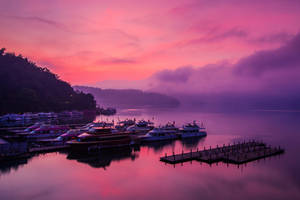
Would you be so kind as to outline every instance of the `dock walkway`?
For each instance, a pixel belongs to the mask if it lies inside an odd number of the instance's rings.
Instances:
[[[244,142],[225,146],[225,143],[223,146],[214,148],[205,149],[205,148],[201,151],[192,151],[184,153],[176,154],[169,155],[165,154],[165,156],[160,158],[161,161],[172,164],[174,164],[194,160],[209,163],[209,164],[222,161],[226,163],[241,164],[255,160],[275,155],[280,154],[285,151],[279,147],[275,147],[267,146],[264,142],[250,141],[248,142]]]

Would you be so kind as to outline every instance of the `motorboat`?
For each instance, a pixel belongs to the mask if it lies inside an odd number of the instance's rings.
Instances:
[[[129,146],[134,143],[134,137],[129,134],[130,133],[120,132],[113,132],[115,131],[113,128],[109,127],[96,127],[98,128],[93,128],[93,131],[83,133],[78,136],[77,139],[67,142],[68,145],[70,145],[72,151],[79,152],[87,152],[110,148],[115,148]]]
[[[34,124],[30,126],[25,129],[17,130],[12,130],[11,132],[15,133],[21,136],[27,135],[32,131],[38,128],[43,125],[45,124],[42,122],[37,122],[35,123]]]
[[[141,120],[139,121],[134,125],[130,126],[125,130],[127,131],[133,133],[131,134],[144,135],[154,128],[153,123],[154,125],[154,123],[148,120],[149,121]]]
[[[152,130],[147,133],[143,138],[142,136],[142,141],[153,141],[170,140],[176,139],[178,138],[178,134],[179,130],[176,126],[175,128],[175,123],[168,123],[164,126],[158,127],[156,127]]]
[[[66,132],[70,129],[68,126],[62,125],[43,125],[38,128],[32,131],[28,134],[27,134],[26,138],[31,139],[38,139],[53,138],[57,137]]]
[[[119,121],[115,127],[117,130],[124,131],[130,126],[132,126],[136,124],[135,120],[129,119],[125,119],[127,120]]]
[[[179,134],[181,138],[196,137],[202,137],[207,135],[207,133],[205,128],[202,123],[200,127],[195,121],[193,123],[189,123],[184,125],[183,126],[179,131]]]
[[[76,139],[79,135],[83,133],[84,131],[80,129],[71,129],[55,138],[47,139],[43,139],[39,140],[39,143],[48,145],[62,145],[66,143],[67,141]]]

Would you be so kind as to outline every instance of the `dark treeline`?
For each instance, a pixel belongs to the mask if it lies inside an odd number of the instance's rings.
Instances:
[[[23,57],[21,55],[17,56],[13,53],[6,53],[4,47],[0,51],[0,114],[11,113],[34,112],[40,112],[72,110],[91,110],[96,108],[96,103],[93,96],[90,94],[85,94],[81,92],[75,91],[73,89],[68,83],[59,79],[59,77],[51,72],[46,68],[39,67],[34,63]]]

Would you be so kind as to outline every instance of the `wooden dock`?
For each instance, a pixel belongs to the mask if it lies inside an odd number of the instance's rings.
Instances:
[[[175,154],[169,155],[165,154],[165,156],[160,158],[161,161],[172,164],[180,163],[193,160],[209,163],[209,164],[222,161],[226,163],[241,164],[267,157],[283,153],[285,151],[279,147],[275,147],[267,146],[264,142],[251,141],[247,142],[241,142],[239,143],[220,146],[214,148],[204,149],[200,152],[197,148],[197,151],[183,152],[179,154]]]

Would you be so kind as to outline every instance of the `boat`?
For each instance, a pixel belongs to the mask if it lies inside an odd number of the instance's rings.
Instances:
[[[30,132],[42,126],[43,125],[45,124],[42,122],[36,122],[36,123],[30,126],[23,131],[26,132]]]
[[[40,139],[37,144],[37,145],[46,146],[59,146],[66,145],[66,142],[73,139],[73,140],[77,138],[78,136],[84,132],[83,130],[79,129],[71,129],[66,132],[67,133],[62,134],[59,136],[55,138],[47,139]]]
[[[88,133],[97,134],[107,134],[120,132],[114,128],[112,127],[114,126],[104,126],[102,127],[93,127],[89,128]]]
[[[130,133],[122,132],[117,132],[116,134],[114,129],[110,127],[96,127],[98,128],[93,128],[93,130],[88,132],[83,133],[78,136],[76,140],[72,140],[66,143],[71,146],[71,151],[78,152],[86,152],[97,151],[103,149],[116,148],[130,146],[134,141],[134,137],[129,134]]]
[[[86,131],[84,131],[80,129],[71,129],[69,130],[65,133],[64,133],[53,139],[45,139],[40,141],[45,142],[59,142],[57,141],[65,142],[70,140],[75,139],[81,134]]]
[[[181,138],[198,137],[203,137],[207,135],[207,133],[205,128],[202,123],[199,127],[195,121],[193,123],[189,123],[185,125],[179,130],[179,134]]]
[[[103,122],[95,122],[89,123],[79,129],[86,131],[87,132],[88,132],[94,128],[109,127],[113,127],[113,123],[111,122],[107,122],[101,121]]]
[[[175,123],[167,123],[166,125],[161,127],[157,127],[150,131],[143,137],[142,136],[142,141],[153,141],[170,140],[176,139],[178,138],[178,134],[179,130],[176,126],[175,128]]]
[[[36,123],[30,126],[25,129],[17,130],[19,129],[15,130],[11,130],[11,132],[18,134],[20,136],[28,135],[30,132],[40,127],[41,126],[45,124],[42,122],[36,122]]]
[[[135,125],[130,126],[125,130],[133,134],[142,135],[144,135],[150,131],[154,128],[153,123],[154,122],[142,120],[138,121]]]
[[[136,125],[134,124],[136,123],[135,120],[129,119],[125,119],[127,120],[119,121],[115,127],[116,129],[122,131],[126,131],[126,129],[130,126]]]
[[[60,125],[43,125],[38,128],[34,130],[27,134],[26,138],[31,139],[41,139],[50,138],[54,138],[66,132],[70,129],[68,126]]]

